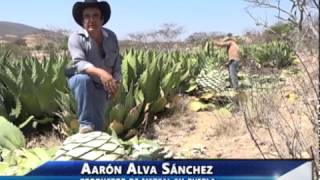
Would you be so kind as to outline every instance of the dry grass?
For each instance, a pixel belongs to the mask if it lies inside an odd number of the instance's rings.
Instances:
[[[40,147],[51,148],[56,147],[61,145],[63,140],[58,136],[56,132],[52,131],[51,132],[47,132],[40,134],[41,133],[36,133],[29,135],[31,136],[26,137],[26,142],[28,142],[26,146],[26,148],[31,148]]]
[[[247,125],[247,129],[260,152],[265,158],[267,153],[259,146],[259,142],[265,142],[267,137],[272,142],[272,146],[278,158],[319,158],[315,150],[318,149],[317,134],[316,109],[317,111],[317,96],[313,88],[311,81],[307,78],[308,76],[304,70],[300,66],[300,73],[288,75],[284,84],[280,85],[273,84],[274,88],[257,91],[251,93],[247,93],[247,98],[243,108]],[[266,135],[262,135],[256,132],[262,129],[266,130]],[[305,63],[310,65],[314,59],[310,58]],[[314,70],[311,66],[309,73],[314,75]]]

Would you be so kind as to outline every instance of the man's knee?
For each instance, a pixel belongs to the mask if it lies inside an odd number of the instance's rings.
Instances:
[[[92,80],[90,76],[86,74],[76,74],[78,75],[74,75],[78,83],[92,83]]]
[[[93,85],[93,81],[89,75],[85,74],[77,74],[73,76],[68,80],[68,82],[69,88],[74,91],[76,88],[81,87],[88,87],[92,85]]]
[[[74,83],[78,84],[79,85],[85,85],[93,83],[93,81],[91,77],[89,75],[85,74],[77,74],[72,77],[73,79],[74,77]]]

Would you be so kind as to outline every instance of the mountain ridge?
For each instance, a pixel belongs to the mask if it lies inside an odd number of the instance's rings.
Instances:
[[[42,29],[36,28],[25,24],[13,22],[5,21],[0,21],[0,36],[3,38],[12,36],[16,36],[17,38],[21,38],[27,35],[38,33],[42,31]]]

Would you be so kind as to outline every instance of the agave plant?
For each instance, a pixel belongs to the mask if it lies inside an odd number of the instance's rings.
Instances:
[[[48,148],[42,148],[36,147],[38,148],[28,149],[22,148],[14,150],[14,151],[6,149],[1,149],[2,151],[3,162],[0,162],[0,175],[13,176],[19,176],[24,175],[48,161],[53,159],[56,149],[54,148],[46,149]]]
[[[199,63],[201,69],[209,69],[209,66],[214,67],[218,67],[226,63],[228,60],[227,54],[225,50],[214,46],[212,42],[206,42],[205,44],[200,50],[197,54],[198,58],[200,62]]]
[[[25,147],[26,141],[25,143],[25,139],[22,133],[19,129],[19,128],[14,125],[10,122],[4,117],[0,116],[0,129],[1,127],[0,136],[0,148],[6,148],[4,149],[14,150],[20,148]]]
[[[274,41],[270,44],[270,48],[274,56],[273,61],[274,59],[273,64],[274,64],[279,68],[283,68],[288,66],[292,64],[293,60],[295,59],[294,56],[293,48],[291,48],[289,44],[283,41]]]
[[[58,126],[53,124],[53,126],[59,132],[64,135],[70,135],[74,134],[78,132],[79,124],[76,114],[76,101],[74,96],[70,91],[64,92],[58,91],[60,97],[56,99],[57,104],[58,102],[59,107],[59,111],[55,113],[54,114],[58,116],[60,119]]]
[[[0,82],[5,87],[4,92],[4,103],[9,111],[9,115],[12,120],[18,119],[18,121],[14,121],[15,124],[19,124],[32,115],[40,122],[45,123],[49,121],[48,117],[53,117],[55,112],[59,111],[59,105],[56,100],[60,98],[59,91],[66,92],[66,79],[63,72],[65,66],[67,62],[65,58],[55,59],[45,59],[41,62],[35,58],[27,58],[18,61],[16,60],[9,61],[8,58],[0,60],[4,63],[0,65]],[[45,119],[42,122],[41,119]]]
[[[173,158],[174,154],[170,151],[169,150],[162,147],[157,143],[153,141],[148,140],[139,138],[136,136],[127,141],[122,143],[127,147],[128,154],[129,159],[134,160],[160,160]]]
[[[5,106],[4,101],[4,94],[5,88],[1,83],[0,86],[0,116],[4,116],[4,117],[8,118],[8,112]]]
[[[122,82],[118,92],[109,105],[106,116],[108,120],[107,128],[112,129],[119,135],[127,132],[139,126],[145,113],[153,115],[158,113],[164,110],[166,106],[177,93],[182,90],[191,89],[189,86],[196,87],[197,79],[200,72],[204,72],[210,80],[209,85],[221,91],[221,78],[220,76],[215,77],[216,74],[212,75],[212,70],[217,68],[222,62],[227,60],[225,52],[214,47],[212,43],[207,43],[200,51],[196,52],[183,53],[178,51],[168,52],[157,52],[153,50],[144,50],[130,49],[125,52],[122,64]],[[209,80],[204,78],[198,78],[200,83]]]
[[[292,64],[292,63],[294,59],[294,54],[293,50],[289,45],[287,42],[279,41],[272,41],[274,42],[260,44],[256,45],[251,45],[251,48],[249,48],[249,51],[251,51],[252,56],[259,64],[264,65],[268,65],[275,66],[279,68],[282,68]]]
[[[107,111],[108,127],[114,130],[118,134],[129,131],[131,129],[138,126],[141,122],[141,118],[144,117],[143,113],[146,112],[153,114],[163,111],[169,100],[177,91],[182,82],[186,80],[189,76],[193,65],[196,64],[196,60],[188,57],[190,59],[184,59],[184,56],[177,52],[165,53],[161,53],[154,51],[146,51],[130,49],[124,56],[124,59],[122,63],[122,74],[123,76],[122,83],[117,94],[111,102]]]
[[[0,128],[2,129],[0,132],[0,150],[1,154],[0,171],[0,175],[23,175],[47,161],[53,158],[53,156],[55,149],[48,150],[43,148],[25,149],[26,143],[25,138],[19,128],[14,125],[5,118],[0,115]]]
[[[133,84],[130,88],[128,93],[126,93],[124,87],[120,87],[120,88],[116,95],[111,102],[107,111],[108,127],[107,125],[108,128],[113,130],[119,135],[130,130],[130,129],[134,128],[135,123],[138,121],[144,105],[143,94],[141,98],[141,102],[135,99],[140,97],[135,96],[133,88]]]

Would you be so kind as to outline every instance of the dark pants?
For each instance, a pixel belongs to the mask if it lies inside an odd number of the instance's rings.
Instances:
[[[239,87],[238,78],[237,74],[239,70],[239,62],[237,60],[231,59],[229,62],[228,66],[229,74],[230,86],[233,88],[237,88]]]

